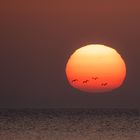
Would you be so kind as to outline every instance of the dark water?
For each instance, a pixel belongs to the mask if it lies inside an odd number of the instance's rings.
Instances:
[[[0,140],[140,140],[140,113],[138,110],[130,109],[26,109],[22,110],[8,109],[0,109]]]

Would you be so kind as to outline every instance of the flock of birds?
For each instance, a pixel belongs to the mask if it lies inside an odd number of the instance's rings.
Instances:
[[[107,86],[109,84],[106,82],[102,83],[101,82],[101,86]],[[77,82],[78,82],[78,79],[74,79],[73,78],[72,83]],[[88,83],[90,81],[88,80],[84,80],[83,83],[84,84]],[[92,77],[93,80],[98,80],[100,78],[96,77]]]

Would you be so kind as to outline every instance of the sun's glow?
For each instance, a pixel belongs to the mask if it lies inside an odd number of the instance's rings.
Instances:
[[[123,82],[125,78],[126,74],[126,67],[124,62],[122,58],[118,52],[114,49],[110,47],[105,46],[105,45],[94,44],[92,45],[88,45],[76,50],[70,57],[67,63],[66,68],[66,72],[67,78],[71,86],[72,86],[80,90],[90,92],[100,92],[109,91],[119,87]]]

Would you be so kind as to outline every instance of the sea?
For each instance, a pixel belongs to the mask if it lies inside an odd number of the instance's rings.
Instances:
[[[140,110],[134,109],[95,109],[83,108],[85,109],[78,108],[56,109],[51,109],[0,109],[0,140],[140,140]]]

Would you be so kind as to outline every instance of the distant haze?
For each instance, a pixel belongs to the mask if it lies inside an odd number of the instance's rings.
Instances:
[[[0,79],[1,83],[0,88],[0,107],[74,107],[107,108],[105,107],[114,108],[122,107],[121,108],[140,108],[140,92],[139,83],[140,61],[139,63],[140,55],[140,7],[139,9],[140,1],[134,0],[135,1],[120,0],[114,1],[110,0],[106,1],[96,0],[70,1],[72,0],[64,1],[65,0],[57,1],[50,0],[30,1],[19,0],[7,1],[7,0],[0,3],[0,15],[1,19],[0,24]],[[69,86],[65,74],[65,65],[70,55],[78,48],[88,44],[104,44],[112,47],[118,51],[123,57],[126,63],[127,69],[127,77],[122,87],[112,92],[103,95],[97,94],[93,95],[78,91]]]

